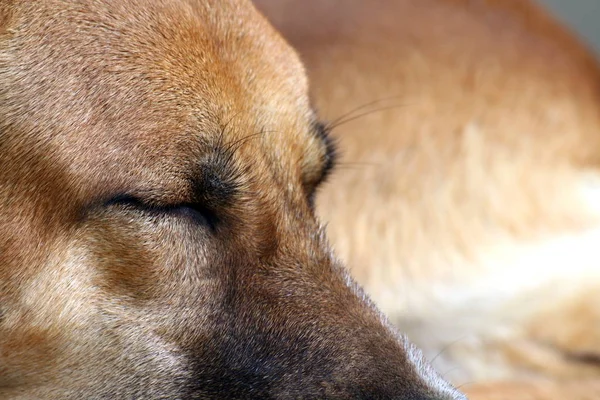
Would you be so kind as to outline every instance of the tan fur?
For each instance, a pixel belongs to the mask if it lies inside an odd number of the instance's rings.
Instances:
[[[255,2],[300,53],[307,66],[313,100],[323,115],[331,120],[372,101],[380,101],[349,115],[367,114],[333,129],[343,154],[340,168],[318,196],[319,210],[337,249],[356,277],[393,321],[424,349],[444,374],[458,383],[521,379],[600,376],[600,234],[600,170],[600,70],[592,55],[539,6],[524,0],[471,1],[453,0],[350,0],[274,1],[262,0]],[[567,389],[555,398],[578,398]],[[498,398],[536,398],[513,395]]]
[[[0,399],[121,399],[374,398],[465,399],[430,367],[420,352],[393,328],[357,286],[331,252],[310,201],[334,156],[326,134],[309,104],[307,79],[297,55],[246,0],[35,0],[0,0]]]
[[[558,381],[525,382],[515,383],[492,383],[484,385],[465,385],[465,389],[470,399],[477,400],[503,400],[507,399],[516,400],[560,400],[564,399],[581,400],[592,400],[597,399],[600,394],[600,382],[596,381],[578,380],[570,380],[564,381],[560,380]]]

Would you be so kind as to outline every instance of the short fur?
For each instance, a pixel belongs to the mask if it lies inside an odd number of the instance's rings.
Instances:
[[[296,54],[245,0],[35,0],[1,0],[0,15],[0,399],[185,398],[208,399],[465,399],[430,368],[417,350],[393,330],[332,255],[309,201],[331,162],[332,151],[309,105],[305,74]]]
[[[341,165],[317,200],[335,247],[356,277],[390,318],[435,360],[435,365],[457,384],[486,381],[541,380],[576,379],[586,377],[600,379],[600,86],[600,69],[592,54],[540,7],[526,0],[307,0],[256,1],[259,6],[298,51],[307,66],[315,105],[330,121],[372,101],[380,101],[346,116],[352,120],[333,130],[340,143]],[[585,384],[569,383],[570,394],[555,398],[578,398],[573,389],[585,394]],[[553,393],[552,384],[534,393]],[[520,398],[510,391],[503,398]],[[598,394],[597,385],[588,395]]]

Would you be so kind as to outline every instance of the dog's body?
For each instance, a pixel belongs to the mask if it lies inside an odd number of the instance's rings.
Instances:
[[[334,161],[327,133],[309,106],[304,71],[294,53],[248,2],[233,0],[126,0],[46,0],[34,1],[2,0],[0,10],[0,399],[138,398],[261,399],[317,398],[340,399],[460,399],[465,398],[434,373],[415,348],[395,332],[347,275],[329,251],[311,205],[312,195]]]
[[[340,142],[342,166],[317,200],[336,250],[349,263],[352,273],[396,324],[432,356],[438,369],[458,383],[539,378],[600,377],[600,74],[597,63],[587,50],[540,8],[524,0],[473,1],[453,0],[353,0],[256,1],[306,62],[315,105],[330,120],[372,101],[383,100],[346,116],[353,120],[334,130]]]

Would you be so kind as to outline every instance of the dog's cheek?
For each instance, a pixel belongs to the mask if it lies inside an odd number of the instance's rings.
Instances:
[[[0,380],[3,386],[19,385],[43,388],[47,384],[57,387],[57,398],[65,398],[70,391],[92,394],[105,398],[111,398],[127,389],[128,398],[139,397],[148,390],[143,380],[165,382],[157,388],[163,396],[174,397],[177,389],[173,383],[186,377],[185,358],[180,355],[179,347],[156,332],[164,328],[157,323],[161,310],[132,297],[131,292],[124,294],[125,286],[109,290],[107,265],[119,266],[121,256],[131,261],[134,255],[125,251],[112,253],[106,251],[119,238],[124,246],[131,237],[121,230],[99,229],[94,237],[86,226],[62,237],[53,244],[51,254],[35,276],[23,282],[19,297],[6,310],[0,330],[0,350],[10,348],[10,357],[3,359],[11,373]],[[123,382],[123,387],[112,387],[114,382]],[[136,281],[137,285],[150,283],[144,279]],[[121,377],[122,371],[128,371],[127,376]],[[143,259],[139,259],[138,267],[143,265]],[[98,258],[99,251],[106,259]],[[0,390],[0,399],[6,393]],[[136,252],[138,258],[144,252]],[[110,239],[107,234],[116,235]]]
[[[198,229],[187,221],[166,216],[156,217],[145,217],[136,212],[114,212],[108,211],[91,217],[74,232],[70,241],[71,255],[69,264],[76,264],[79,271],[87,276],[89,298],[75,300],[80,308],[86,308],[85,321],[79,316],[81,326],[73,330],[72,336],[93,337],[93,347],[86,344],[80,346],[85,356],[78,357],[85,362],[81,366],[84,370],[93,364],[100,365],[102,361],[93,358],[100,354],[111,359],[114,370],[130,369],[133,375],[147,373],[141,361],[153,366],[154,373],[130,384],[133,391],[145,379],[165,380],[164,390],[170,390],[170,397],[183,388],[189,380],[188,355],[183,349],[186,343],[192,342],[212,328],[205,316],[214,310],[219,301],[217,279],[210,275],[206,255],[210,239],[203,229]],[[180,387],[168,388],[177,381]],[[110,378],[112,372],[107,370],[104,374]]]
[[[200,285],[206,280],[210,280],[207,251],[211,243],[210,236],[202,229],[196,228],[191,222],[168,216],[145,216],[135,212],[124,212],[111,215],[104,215],[91,221],[81,235],[84,239],[82,244],[95,262],[95,266],[99,286],[108,293],[117,297],[139,302],[182,296],[196,285]]]
[[[152,284],[152,277],[159,273],[156,269],[153,260],[156,254],[156,250],[152,248],[151,243],[145,243],[144,236],[135,226],[136,224],[117,218],[109,218],[92,222],[83,233],[80,245],[89,255],[89,260],[94,260],[94,264],[90,266],[94,271],[97,280],[96,284],[109,296],[141,301],[148,300],[153,297],[155,289]]]

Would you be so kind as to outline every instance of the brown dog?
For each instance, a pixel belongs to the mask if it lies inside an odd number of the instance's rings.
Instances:
[[[38,0],[34,1],[2,0],[0,10],[0,399],[136,398],[261,399],[465,399],[431,370],[418,351],[392,329],[332,256],[310,203],[315,191],[333,164],[334,152],[325,129],[309,106],[306,79],[297,56],[247,2],[235,0]]]
[[[337,251],[349,262],[352,272],[379,305],[435,362],[434,366],[457,383],[502,380],[600,378],[600,71],[589,52],[539,7],[526,0],[305,0],[256,1],[298,51],[307,65],[314,103],[330,121],[368,102],[384,99],[346,117],[369,114],[335,129],[347,168],[340,168],[317,202]],[[570,384],[560,398],[577,399],[574,390],[582,385]],[[597,384],[588,398],[599,398]],[[514,391],[500,398],[517,398]],[[559,383],[545,393],[555,393]]]

